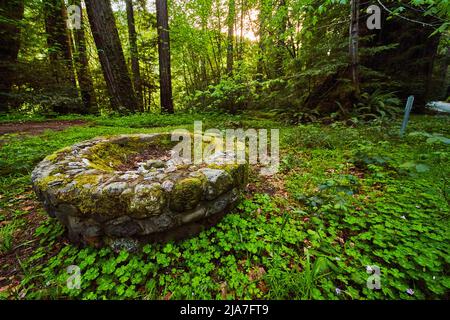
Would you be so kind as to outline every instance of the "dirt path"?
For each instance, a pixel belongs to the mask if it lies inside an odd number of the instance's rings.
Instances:
[[[26,133],[34,135],[39,134],[48,129],[58,131],[63,130],[69,127],[76,126],[84,125],[89,123],[83,120],[51,120],[53,121],[37,122],[30,122],[8,123],[0,123],[0,134],[17,133]]]

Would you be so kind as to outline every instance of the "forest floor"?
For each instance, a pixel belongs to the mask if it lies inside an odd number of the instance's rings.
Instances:
[[[0,123],[0,134],[20,133],[35,134],[40,134],[46,130],[54,130],[58,131],[63,130],[67,128],[79,125],[86,125],[86,121],[80,120],[68,120],[62,121],[55,120],[51,121],[41,121],[37,122],[33,121],[27,121],[19,123]]]
[[[123,117],[63,117],[51,122],[38,122],[23,122],[19,125],[0,124],[0,128],[17,128],[13,131],[1,131],[0,156],[0,299],[100,299],[104,298],[129,299],[420,299],[449,298],[450,287],[449,196],[449,145],[450,129],[448,116],[413,116],[408,126],[408,133],[403,139],[398,136],[400,120],[374,125],[360,124],[350,127],[337,123],[326,126],[314,124],[296,126],[284,125],[267,117],[184,114],[165,116],[148,114]],[[202,120],[205,128],[280,128],[281,166],[279,173],[269,178],[260,177],[254,168],[245,194],[239,206],[216,226],[190,239],[175,243],[147,245],[138,253],[116,252],[109,249],[80,248],[69,244],[64,231],[58,222],[48,217],[31,189],[30,174],[35,165],[47,155],[63,147],[101,135],[136,133],[169,132],[176,128],[192,129],[194,120]],[[71,265],[79,265],[82,275],[81,290],[69,289],[66,284],[69,276],[66,268]],[[367,284],[377,280],[372,273],[380,267],[381,289],[372,291]]]

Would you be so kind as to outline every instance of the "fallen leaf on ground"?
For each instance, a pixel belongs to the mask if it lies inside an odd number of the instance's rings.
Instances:
[[[170,292],[166,294],[163,299],[166,300],[170,300],[173,294],[174,293]]]

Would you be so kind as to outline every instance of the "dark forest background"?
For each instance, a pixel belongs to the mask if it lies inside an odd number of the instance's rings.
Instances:
[[[399,1],[231,0],[174,0],[170,1],[130,0],[0,0],[0,113],[38,113],[48,115],[75,113],[79,114],[193,111],[216,111],[234,113],[246,111],[271,112],[290,122],[358,118],[367,119],[392,116],[401,109],[407,96],[414,95],[416,99],[415,111],[423,112],[427,101],[446,100],[450,96],[448,69],[450,57],[449,34],[449,1]],[[365,23],[371,15],[366,10],[373,3],[381,9],[381,30],[369,30]],[[82,6],[80,28],[68,28],[67,21],[75,12],[70,5]]]

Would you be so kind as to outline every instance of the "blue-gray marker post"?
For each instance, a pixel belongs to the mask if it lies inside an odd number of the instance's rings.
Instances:
[[[403,137],[406,129],[407,124],[409,120],[410,113],[412,109],[414,100],[414,96],[409,96],[407,100],[407,104],[406,104],[404,116],[402,126],[400,132],[400,136]]]

